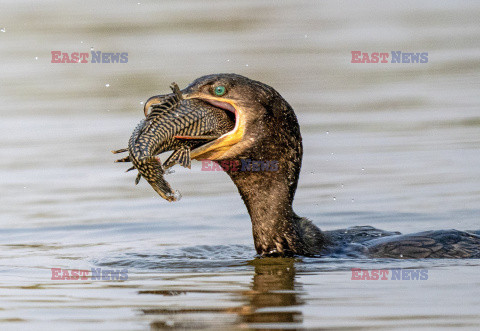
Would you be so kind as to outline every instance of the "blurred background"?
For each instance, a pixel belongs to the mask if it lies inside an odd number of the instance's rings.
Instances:
[[[197,286],[199,293],[169,298],[168,305],[218,305],[221,309],[203,313],[208,324],[234,302],[246,300],[246,308],[227,312],[233,315],[258,308],[255,302],[233,293],[258,287],[258,276],[272,271],[249,265],[254,256],[250,220],[234,185],[224,173],[201,172],[198,161],[191,171],[179,168],[166,179],[184,195],[181,201],[167,204],[144,181],[134,186],[135,173],[124,173],[128,166],[116,164],[110,150],[126,147],[129,136],[143,116],[143,103],[152,95],[168,93],[171,81],[183,88],[200,75],[224,72],[237,73],[273,86],[294,107],[303,132],[304,159],[295,205],[296,213],[310,218],[324,230],[363,224],[403,232],[456,228],[462,230],[479,229],[480,199],[480,3],[473,1],[227,1],[86,1],[79,2],[33,1],[2,1],[0,17],[0,171],[0,201],[1,287],[9,290],[0,317],[6,327],[31,326],[42,328],[52,321],[79,329],[102,320],[106,328],[172,327],[160,309],[154,317],[142,310],[164,305],[164,299],[152,302],[131,289],[140,287],[149,290],[173,286],[179,291]],[[295,313],[282,321],[278,311],[268,321],[295,326],[393,326],[389,322],[418,327],[424,322],[412,317],[419,310],[440,326],[454,318],[461,327],[480,323],[477,314],[470,309],[478,305],[478,276],[467,266],[450,267],[451,276],[440,277],[431,287],[446,287],[434,295],[426,289],[397,287],[375,292],[376,301],[363,310],[346,309],[366,296],[365,287],[350,285],[348,269],[364,262],[304,262],[295,268],[306,271],[307,282],[299,289],[298,278],[283,265],[276,271],[291,278],[284,288],[300,296],[284,299],[285,306],[295,305]],[[50,267],[88,268],[94,265],[126,266],[137,281],[123,284],[115,293],[105,284],[54,284],[49,278]],[[428,52],[428,63],[351,64],[351,51],[369,52]],[[51,51],[88,52],[128,52],[128,63],[51,63]],[[322,294],[328,287],[338,306],[325,306]],[[224,285],[223,296],[197,294]],[[209,273],[204,280],[191,280],[187,271]],[[384,306],[396,295],[406,298],[391,309]],[[169,284],[164,273],[177,273],[182,280]],[[58,299],[41,305],[36,299],[58,295]],[[87,309],[88,298],[96,300],[98,310]],[[246,319],[235,327],[250,327],[256,320]],[[462,274],[464,281],[451,288],[451,281]],[[347,283],[348,295],[342,291]]]

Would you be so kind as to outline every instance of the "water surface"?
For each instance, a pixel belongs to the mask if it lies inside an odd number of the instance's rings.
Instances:
[[[135,174],[125,174],[126,166],[113,163],[112,149],[125,147],[131,132],[142,116],[142,102],[152,95],[168,92],[172,80],[182,87],[201,75],[219,72],[235,72],[273,85],[295,108],[302,130],[305,153],[299,187],[294,205],[296,212],[313,220],[323,230],[366,224],[392,231],[410,232],[437,229],[479,229],[480,205],[480,29],[478,25],[480,5],[475,2],[363,2],[311,1],[279,2],[253,1],[206,3],[195,1],[132,2],[128,3],[85,1],[78,3],[4,1],[0,15],[0,110],[1,172],[0,257],[0,329],[47,329],[51,328],[129,330],[180,328],[203,329],[276,328],[479,328],[480,285],[478,260],[378,260],[343,258],[255,259],[250,221],[236,189],[224,173],[202,172],[197,162],[191,171],[175,167],[176,172],[166,179],[184,195],[178,203],[169,203],[158,197],[144,181],[134,187]],[[430,53],[428,64],[350,64],[352,50],[389,52],[393,50]],[[128,64],[52,64],[50,51],[88,52],[92,49],[107,52],[128,52]],[[428,269],[429,279],[424,281],[351,281],[351,268],[376,269]],[[76,269],[128,269],[128,281],[51,280],[51,268]]]

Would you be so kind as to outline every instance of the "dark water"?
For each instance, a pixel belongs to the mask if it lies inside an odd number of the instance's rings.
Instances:
[[[249,218],[236,190],[224,173],[202,172],[197,162],[191,170],[179,169],[166,179],[184,195],[181,201],[171,204],[159,198],[144,181],[135,188],[133,173],[123,174],[126,167],[113,163],[112,149],[125,147],[131,132],[142,116],[142,102],[152,95],[168,92],[168,85],[174,80],[182,87],[201,75],[218,72],[235,72],[273,85],[293,106],[301,123],[305,156],[294,209],[325,230],[366,224],[392,231],[410,232],[434,229],[480,229],[480,51],[479,4],[475,2],[408,2],[226,1],[220,2],[178,1],[124,3],[84,1],[80,3],[34,2],[3,2],[0,17],[0,135],[1,141],[0,180],[0,329],[5,330],[66,328],[80,330],[96,328],[129,330],[179,328],[205,329],[270,328],[390,328],[419,329],[456,328],[475,329],[479,327],[480,284],[478,260],[378,260],[343,258],[255,259]],[[51,64],[51,51],[88,52],[92,49],[107,52],[128,52],[128,64]],[[428,64],[351,64],[351,50],[370,52],[428,52]],[[428,269],[428,280],[353,281],[351,269]],[[52,280],[51,268],[128,270],[128,280]]]

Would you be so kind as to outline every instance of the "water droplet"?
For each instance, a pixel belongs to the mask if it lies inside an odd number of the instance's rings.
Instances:
[[[26,189],[28,187],[25,186],[22,188]]]
[[[170,168],[166,169],[164,174],[167,175],[175,173],[175,170],[174,170]]]
[[[344,188],[344,184],[341,184],[341,187]]]
[[[83,41],[80,41],[81,44],[83,44]]]
[[[144,103],[145,102],[140,102],[140,105],[143,105]]]
[[[334,155],[333,151],[331,154],[332,155]]]
[[[306,34],[305,33],[304,38],[307,38],[309,36]]]
[[[352,204],[354,202],[356,201],[353,199],[351,199]]]
[[[363,171],[365,171],[365,168],[360,169]]]
[[[313,171],[309,172],[312,174],[315,174],[315,172]]]
[[[175,200],[180,201],[182,197],[182,195],[179,190],[176,190],[173,196],[175,197]]]
[[[6,28],[1,28],[3,29],[0,29],[1,32],[6,32]]]
[[[329,133],[329,131],[326,131],[327,136]]]
[[[230,59],[227,59],[227,62],[230,62]]]
[[[403,254],[400,254],[400,257],[403,258]]]
[[[333,197],[333,200],[336,201],[336,197]]]
[[[94,47],[89,48],[91,49],[92,52],[94,49]]]
[[[246,64],[246,68],[247,67],[250,65]]]
[[[140,5],[142,3],[138,2],[137,5]]]
[[[35,60],[38,60],[38,56],[37,57],[36,55]]]
[[[108,87],[111,85],[107,83],[105,86]]]

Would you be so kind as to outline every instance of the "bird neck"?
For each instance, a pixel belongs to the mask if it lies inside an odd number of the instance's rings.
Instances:
[[[293,195],[290,192],[292,186],[296,186],[296,181],[290,184],[286,182],[283,172],[280,167],[278,170],[251,171],[247,170],[241,171],[227,171],[237,188],[246,206],[251,219],[255,247],[259,255],[291,255],[295,254],[297,250],[295,248],[301,240],[297,222],[297,217],[292,208]]]
[[[263,255],[287,255],[301,254],[305,255],[299,222],[299,218],[292,209],[292,205],[298,181],[302,159],[302,142],[299,127],[295,114],[289,105],[282,99],[283,103],[276,105],[275,110],[289,110],[276,112],[276,122],[284,125],[266,125],[250,131],[256,135],[248,137],[255,142],[248,151],[239,156],[242,166],[240,171],[227,171],[238,190],[246,206],[251,219],[255,246],[258,254]],[[265,118],[258,123],[267,123],[273,118]]]
[[[270,90],[271,99],[264,109],[257,109],[251,112],[262,115],[248,121],[243,139],[247,147],[235,156],[243,163],[241,169],[225,169],[235,184],[246,206],[251,219],[255,247],[259,255],[268,256],[316,255],[324,245],[325,239],[320,230],[308,220],[297,216],[292,209],[292,205],[299,177],[302,160],[302,140],[299,126],[295,113],[289,104],[275,91]],[[252,162],[250,167],[243,167],[248,161]]]

